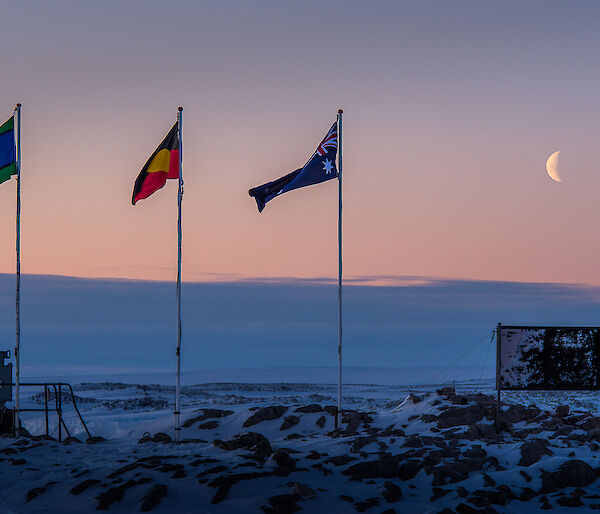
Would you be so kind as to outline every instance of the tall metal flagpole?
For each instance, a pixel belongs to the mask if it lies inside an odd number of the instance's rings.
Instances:
[[[21,104],[17,103],[15,110],[17,117],[17,135],[16,139],[17,151],[17,189],[16,212],[16,344],[15,348],[16,370],[15,412],[15,420],[14,424],[16,437],[20,437],[20,419],[19,415],[20,407],[20,400],[19,396],[20,392],[20,213],[21,209],[20,184],[21,162]]]
[[[338,196],[339,200],[338,219],[338,395],[337,404],[336,427],[340,427],[340,416],[342,409],[342,119],[343,109],[338,109],[338,116]]]
[[[177,347],[176,351],[177,365],[176,388],[175,427],[175,441],[179,443],[181,430],[180,423],[180,355],[182,328],[181,327],[181,271],[182,225],[181,221],[182,209],[183,185],[182,172],[182,115],[183,107],[178,107],[178,129],[179,151],[179,171],[178,194],[178,263],[177,286]]]

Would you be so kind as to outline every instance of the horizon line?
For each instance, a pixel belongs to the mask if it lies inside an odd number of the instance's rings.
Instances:
[[[558,286],[581,289],[595,289],[600,288],[598,284],[575,282],[547,282],[447,277],[403,275],[363,275],[343,278],[344,285],[360,287],[422,287],[453,283],[513,284],[539,286]],[[337,285],[338,281],[337,277],[304,277],[282,276],[271,277],[259,276],[243,276],[232,273],[206,273],[202,279],[196,280],[181,280],[187,284],[200,284],[279,285],[287,284],[292,285],[321,285],[326,286]],[[35,273],[21,273],[21,277],[57,278],[90,281],[119,282],[152,283],[161,283],[168,284],[175,283],[176,279],[171,280],[144,278],[112,277],[93,277],[87,276]],[[0,277],[14,277],[15,273],[0,272]]]

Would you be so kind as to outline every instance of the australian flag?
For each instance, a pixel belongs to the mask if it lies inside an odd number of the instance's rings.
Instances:
[[[249,190],[249,195],[256,200],[259,212],[262,212],[267,202],[276,197],[282,194],[295,189],[323,182],[338,177],[338,173],[336,165],[336,158],[338,146],[338,142],[337,121],[332,126],[311,157],[303,167],[292,172],[278,179],[256,187]]]

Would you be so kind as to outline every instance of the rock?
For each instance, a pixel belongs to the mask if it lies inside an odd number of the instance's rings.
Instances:
[[[484,483],[485,486],[488,487],[494,487],[496,484],[495,480],[490,477],[487,473],[483,473]]]
[[[244,422],[243,427],[249,427],[262,422],[277,419],[284,415],[287,412],[288,408],[287,406],[270,406],[268,407],[260,408],[256,410],[254,414]]]
[[[298,424],[300,420],[297,416],[293,415],[291,415],[285,417],[283,422],[280,428],[281,431],[290,429],[292,427]]]
[[[438,415],[438,428],[448,428],[463,425],[473,425],[484,418],[485,412],[482,408],[477,405],[469,405],[465,407],[449,407]]]
[[[521,456],[519,463],[520,466],[530,466],[540,460],[543,455],[551,455],[554,453],[546,446],[548,445],[547,441],[539,439],[535,439],[531,441],[523,443],[520,448]]]
[[[71,494],[76,495],[77,495],[83,492],[92,486],[100,483],[102,481],[95,479],[86,479],[72,488],[70,491]]]
[[[524,421],[529,422],[534,421],[532,420],[541,414],[541,410],[534,406],[526,407],[522,405],[516,405],[512,404],[514,405],[510,405],[508,409],[500,412],[499,419],[507,423],[516,423]]]
[[[401,488],[397,485],[390,481],[385,481],[384,486],[385,490],[383,492],[383,496],[388,503],[394,503],[399,501],[402,497],[402,492]]]
[[[409,480],[415,477],[422,468],[420,462],[415,460],[407,460],[400,465],[398,469],[398,475],[401,480]]]
[[[297,494],[283,494],[269,498],[269,504],[273,507],[273,511],[265,511],[267,512],[271,512],[274,514],[290,514],[302,510],[295,503],[300,500],[301,496]]]
[[[323,408],[318,404],[310,404],[308,405],[302,406],[295,409],[294,412],[307,413],[315,413],[322,412]]]
[[[342,455],[340,456],[334,456],[327,459],[326,462],[329,463],[333,464],[335,466],[339,466],[347,464],[347,463],[358,459],[355,457],[348,455]]]
[[[474,497],[482,498],[485,501],[479,506],[491,505],[489,504],[505,505],[509,501],[509,497],[504,491],[500,490],[476,490],[473,494]]]
[[[106,441],[106,439],[100,436],[92,436],[86,439],[86,444],[95,444]]]
[[[423,447],[423,443],[422,439],[418,436],[414,435],[412,435],[408,437],[403,445],[403,447],[412,448],[419,448]]]
[[[170,442],[172,441],[171,437],[167,434],[162,432],[159,432],[154,435],[153,441],[154,439],[154,442],[164,442],[162,443]]]
[[[321,458],[321,454],[318,452],[314,450],[311,450],[310,453],[305,456],[306,459],[315,460],[317,460]]]
[[[456,490],[456,492],[458,496],[463,498],[467,496],[468,495],[468,491],[462,486],[459,486]]]
[[[310,487],[304,484],[297,482],[295,482],[292,487],[293,493],[306,498],[312,498],[316,497],[315,491]]]
[[[26,501],[29,502],[37,497],[42,494],[45,493],[50,485],[53,485],[57,482],[50,482],[44,486],[40,487],[37,487],[29,490],[26,495]]]
[[[527,502],[536,496],[537,496],[537,493],[532,489],[528,487],[524,487],[522,491],[518,498],[519,500],[523,502]]]
[[[519,472],[523,478],[527,481],[525,482],[530,482],[532,479],[532,477],[524,471],[522,470],[519,471]]]
[[[432,487],[432,491],[433,495],[431,496],[429,501],[432,502],[444,496],[450,492],[450,490],[449,489],[445,489],[438,487]]]
[[[208,485],[211,487],[216,487],[217,491],[211,501],[212,504],[219,503],[225,499],[232,485],[244,480],[273,476],[274,472],[256,472],[254,473],[245,473],[229,475],[222,475],[212,480]]]
[[[485,450],[481,448],[482,447],[478,445],[474,445],[473,447],[462,452],[463,457],[474,458],[483,458],[487,457],[487,454]]]
[[[218,422],[217,422],[213,420],[200,424],[198,427],[198,429],[203,429],[201,430],[210,429],[214,429],[218,427]]]
[[[282,450],[278,450],[271,455],[270,459],[277,467],[282,468],[295,468],[295,461],[289,454]]]
[[[558,405],[560,406],[556,406],[555,413],[557,417],[563,418],[569,415],[569,409],[570,411],[569,405]]]
[[[337,415],[337,407],[333,406],[327,406],[323,407],[323,411],[324,411],[334,417]]]
[[[566,495],[559,497],[556,501],[558,505],[562,506],[571,507],[578,507],[583,505],[585,504],[581,501],[579,497],[567,495]]]
[[[201,415],[185,420],[181,425],[186,428],[197,422],[201,422],[211,418],[219,418],[229,416],[234,412],[229,410],[211,409],[200,409],[199,411],[203,413]]]
[[[365,413],[361,413],[352,411],[345,411],[342,417],[342,423],[347,423],[346,433],[352,433],[356,432],[361,423],[367,424],[372,422],[372,418]]]
[[[129,480],[124,484],[116,487],[110,488],[102,492],[97,496],[98,502],[96,510],[107,510],[114,502],[119,502],[123,499],[124,493],[127,489],[136,485],[137,481],[133,480]]]
[[[159,504],[163,497],[167,497],[167,486],[160,484],[155,484],[148,492],[143,498],[141,508],[140,507],[141,512],[147,512],[153,510],[153,508]]]
[[[316,420],[315,424],[320,428],[322,428],[325,426],[326,420],[325,416],[321,416]]]
[[[82,441],[79,439],[75,437],[69,436],[63,440],[63,444],[67,444],[77,443],[82,444]]]
[[[343,494],[338,497],[342,500],[345,501],[352,503],[354,502],[354,499],[351,497],[347,495],[343,495]]]
[[[364,512],[373,507],[379,506],[380,502],[379,498],[373,498],[369,498],[361,502],[358,502],[354,504],[355,508],[358,512]]]
[[[442,465],[436,468],[434,468],[433,473],[434,476],[432,484],[436,486],[444,485],[448,483],[454,483],[467,479],[469,474],[467,466],[464,463],[456,461],[457,462],[450,462]]]
[[[269,456],[272,452],[271,446],[269,440],[261,434],[252,432],[247,432],[245,433],[239,434],[229,441],[216,440],[212,443],[217,447],[227,450],[245,449],[253,451],[259,455],[265,457]]]
[[[570,460],[561,464],[556,472],[552,472],[542,471],[542,486],[540,490],[542,494],[567,487],[584,487],[594,482],[597,477],[596,471],[588,464],[581,460]]]
[[[383,478],[394,478],[398,476],[398,466],[396,460],[392,459],[381,459],[381,460],[361,462],[353,465],[343,471],[343,475],[348,475],[358,479]]]
[[[410,393],[406,399],[405,401],[407,401],[411,403],[416,404],[420,403],[422,400],[420,397],[412,393]]]

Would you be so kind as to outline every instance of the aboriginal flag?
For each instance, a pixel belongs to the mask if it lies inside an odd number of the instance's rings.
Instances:
[[[296,170],[278,179],[256,187],[249,190],[249,195],[255,199],[259,212],[262,212],[267,202],[284,193],[295,189],[323,182],[338,177],[338,172],[336,166],[336,159],[338,144],[337,121],[332,126],[313,154],[304,167]]]
[[[175,179],[179,178],[179,148],[178,125],[176,122],[165,138],[148,160],[135,181],[132,198],[132,204],[135,205],[138,200],[145,199],[164,186],[167,179]]]

